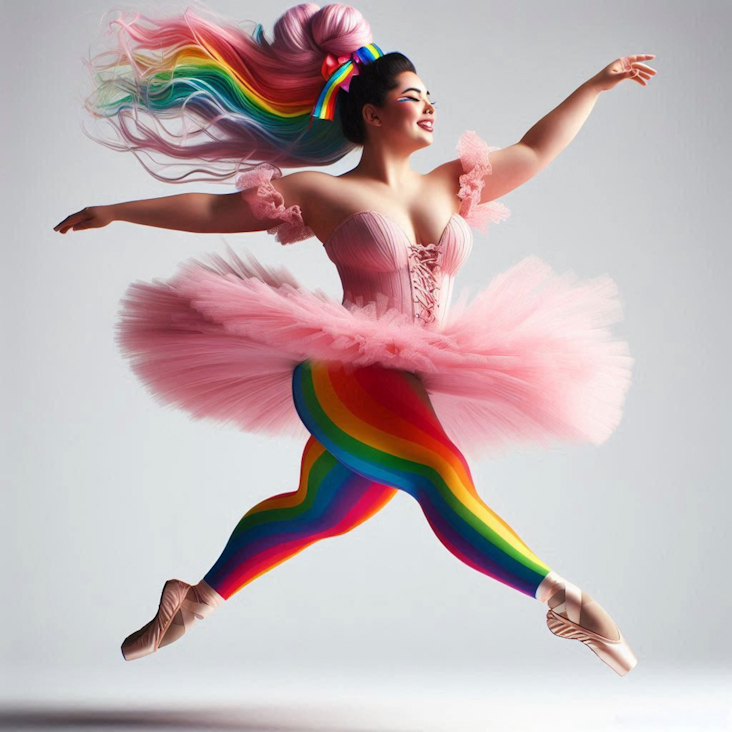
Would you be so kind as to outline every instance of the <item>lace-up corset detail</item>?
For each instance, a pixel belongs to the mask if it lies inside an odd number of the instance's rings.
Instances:
[[[323,245],[329,258],[337,267],[343,288],[343,305],[367,306],[370,302],[378,310],[392,308],[406,314],[425,327],[439,329],[446,317],[455,276],[472,248],[472,227],[485,232],[489,222],[497,223],[510,215],[508,210],[500,201],[480,202],[485,176],[491,173],[490,152],[499,148],[489,146],[473,131],[465,131],[458,141],[457,152],[464,173],[459,176],[459,213],[453,213],[437,243],[414,244],[403,228],[389,217],[377,211],[358,211],[343,219]],[[270,181],[282,176],[280,169],[266,162],[238,176],[236,183],[255,216],[280,222],[267,230],[282,244],[290,244],[315,236],[306,224],[299,206],[286,204]]]
[[[405,231],[388,216],[377,211],[355,212],[340,223],[324,245],[329,257],[337,267],[344,290],[344,302],[362,306],[374,301],[376,309],[394,308],[422,326],[438,330],[444,321],[455,275],[470,253],[472,246],[472,233],[466,221],[457,214],[452,214],[437,243],[412,243]]]
[[[409,269],[412,287],[412,297],[414,318],[425,325],[433,323],[437,320],[437,310],[439,306],[439,298],[442,251],[439,244],[410,244],[408,246]]]

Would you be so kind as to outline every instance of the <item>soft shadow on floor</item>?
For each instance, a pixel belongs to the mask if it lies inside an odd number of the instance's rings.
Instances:
[[[0,729],[17,730],[33,728],[57,728],[93,730],[97,727],[101,730],[117,727],[135,729],[185,729],[254,732],[342,732],[369,732],[369,728],[340,723],[335,712],[331,723],[322,721],[328,718],[328,710],[299,709],[289,706],[285,709],[269,706],[245,706],[224,710],[219,706],[215,708],[184,709],[142,708],[128,710],[81,707],[43,707],[29,704],[25,706],[6,706],[0,710]]]

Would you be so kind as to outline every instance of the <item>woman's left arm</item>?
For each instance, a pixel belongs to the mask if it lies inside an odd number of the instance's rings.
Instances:
[[[622,57],[614,61],[578,88],[558,106],[533,125],[517,143],[490,153],[491,172],[483,177],[485,183],[481,196],[481,204],[497,199],[529,180],[559,155],[574,138],[590,114],[600,93],[611,89],[626,79],[635,80],[644,87],[649,78],[657,72],[642,62],[656,57],[652,53]],[[462,173],[459,160],[447,164],[455,166],[455,171]]]

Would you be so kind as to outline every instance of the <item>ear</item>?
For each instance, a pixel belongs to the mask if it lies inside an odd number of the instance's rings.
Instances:
[[[363,118],[366,124],[369,125],[381,126],[381,121],[379,117],[379,110],[373,103],[366,103],[362,109]]]

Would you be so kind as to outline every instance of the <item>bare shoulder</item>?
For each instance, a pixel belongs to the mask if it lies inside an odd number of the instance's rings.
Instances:
[[[358,188],[354,188],[352,181],[344,185],[343,176],[337,176],[321,171],[297,171],[274,181],[274,184],[283,196],[285,206],[299,205],[304,219],[317,237],[322,239],[326,232],[330,231],[342,217],[348,214],[358,196]]]
[[[430,190],[442,192],[449,196],[455,196],[459,189],[459,178],[463,171],[462,162],[458,159],[443,163],[424,175],[424,181]]]
[[[348,176],[338,176],[322,171],[295,171],[271,182],[282,195],[288,205],[296,204],[305,209],[320,205],[327,201],[334,206],[345,205],[354,195],[357,199],[365,187],[358,182],[350,180]],[[420,190],[415,190],[415,195],[432,195],[441,193],[453,197],[459,188],[459,177],[463,172],[461,160],[454,160],[444,163],[428,173],[421,176]]]
[[[298,205],[304,208],[312,201],[319,198],[333,186],[336,176],[320,171],[295,171],[272,181],[273,186],[281,193],[288,205]]]
[[[425,175],[428,177],[438,182],[457,180],[460,175],[464,172],[462,163],[460,159],[455,159],[446,162],[438,166]]]

